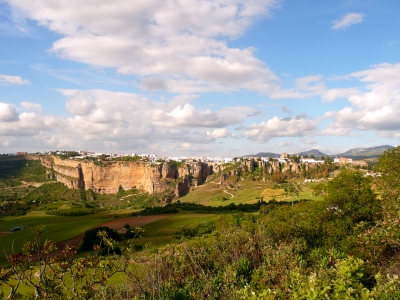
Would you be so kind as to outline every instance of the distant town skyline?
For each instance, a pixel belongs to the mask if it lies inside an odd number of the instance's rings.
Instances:
[[[240,156],[259,152],[296,153],[315,148],[327,154],[344,152],[352,148],[399,144],[400,134],[400,35],[399,2],[371,0],[305,1],[285,0],[181,0],[177,1],[87,0],[60,2],[49,0],[0,0],[0,152],[89,149],[103,152],[140,153],[156,153],[160,155],[197,156],[204,154],[222,157]]]

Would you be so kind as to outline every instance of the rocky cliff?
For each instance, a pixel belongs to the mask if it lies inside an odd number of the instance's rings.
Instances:
[[[117,193],[119,188],[127,189],[136,188],[144,190],[152,194],[166,191],[168,189],[174,189],[176,196],[180,197],[185,195],[189,190],[190,185],[199,185],[204,183],[211,174],[222,171],[222,165],[215,163],[184,163],[178,166],[165,163],[155,164],[151,164],[144,162],[124,162],[120,161],[116,162],[97,162],[91,161],[62,159],[56,156],[40,156],[39,159],[48,171],[48,177],[61,182],[73,189],[81,188],[93,191],[97,193]]]
[[[92,190],[97,193],[116,194],[121,186],[125,190],[136,188],[143,190],[151,194],[171,191],[178,197],[182,197],[190,191],[190,187],[203,184],[209,176],[215,173],[220,173],[220,183],[227,181],[238,180],[250,174],[259,174],[264,180],[274,174],[290,174],[297,175],[319,167],[315,165],[290,162],[282,163],[276,160],[264,161],[252,159],[239,161],[233,165],[228,165],[228,169],[224,171],[225,165],[217,163],[206,163],[202,162],[177,164],[162,163],[152,164],[145,162],[103,161],[64,159],[57,156],[43,155],[31,155],[27,156],[15,156],[3,159],[18,160],[22,159],[33,160],[40,160],[42,164],[47,170],[47,177],[61,182],[72,189],[81,189]]]

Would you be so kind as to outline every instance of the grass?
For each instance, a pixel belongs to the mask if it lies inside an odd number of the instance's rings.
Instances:
[[[47,215],[39,214],[37,215],[30,216],[3,218],[4,222],[0,222],[0,232],[8,232],[11,228],[19,226],[25,226],[25,228],[19,231],[5,235],[0,237],[0,243],[3,247],[0,252],[0,263],[5,263],[5,255],[3,249],[9,254],[12,252],[12,246],[15,252],[19,252],[24,242],[33,240],[33,226],[45,226],[45,231],[41,237],[42,241],[49,239],[56,242],[70,239],[80,234],[93,227],[101,224],[109,220],[94,216],[70,217],[49,216]]]
[[[179,232],[185,228],[196,226],[201,223],[211,221],[216,219],[219,216],[215,214],[207,214],[185,213],[180,213],[175,215],[175,214],[162,219],[157,220],[142,227],[145,231],[142,235],[142,237],[134,240],[134,244],[139,244],[144,245],[148,243],[152,243],[156,247],[163,247],[174,240],[174,233]]]
[[[205,184],[195,188],[187,195],[179,199],[183,202],[189,202],[212,206],[229,205],[230,203],[241,204],[239,203],[248,204],[255,203],[258,199],[263,198],[265,202],[274,199],[278,201],[287,201],[292,199],[291,195],[286,195],[283,188],[274,188],[276,183],[269,181],[254,181],[248,178],[237,182],[229,179],[225,182],[221,184],[217,183],[218,181],[215,176],[214,181],[210,180]],[[294,195],[294,200],[302,199],[321,200],[322,196],[313,196],[313,187],[315,183],[304,182],[304,179],[293,179],[288,182],[297,184],[301,189],[299,195]]]
[[[40,161],[21,160],[17,161],[6,161],[2,160],[0,166],[0,178],[3,180],[17,178],[22,181],[31,182],[41,182],[46,181],[46,172],[45,168],[41,165]]]
[[[18,200],[23,198],[27,194],[35,189],[34,183],[41,183],[46,181],[46,171],[39,161],[19,160],[21,161],[9,161],[0,159],[0,200]]]
[[[27,201],[39,201],[43,202],[64,201],[79,201],[82,197],[81,190],[75,189],[70,189],[61,182],[49,182],[44,184],[27,194],[22,200]],[[84,195],[87,199],[90,198],[90,191],[84,191]]]
[[[127,275],[124,273],[116,273],[108,279],[108,284],[111,286],[120,284],[126,281]],[[30,287],[27,286],[23,284],[21,284],[18,289],[18,293],[24,296],[33,295],[34,295],[34,290]],[[4,290],[5,295],[9,295],[10,289],[8,285],[4,285],[3,288],[4,286],[3,292]],[[69,288],[70,287],[72,282],[70,277],[66,276],[66,284]],[[10,284],[14,284],[17,282],[14,280],[10,280]],[[64,292],[68,295],[72,296],[68,291],[67,293],[65,289]],[[38,268],[36,265],[34,268],[35,272],[36,270],[37,272]]]
[[[13,247],[15,252],[20,252],[24,241],[33,241],[33,226],[45,226],[45,230],[40,238],[43,242],[47,239],[57,242],[70,239],[75,237],[89,229],[113,219],[120,218],[130,217],[132,210],[123,210],[121,211],[107,211],[85,216],[66,217],[47,215],[37,211],[26,216],[18,217],[11,217],[3,218],[0,224],[0,232],[8,232],[12,227],[23,226],[26,228],[0,237],[0,243],[3,247],[0,252],[0,264],[6,264],[4,250],[11,255]],[[219,215],[209,214],[183,213],[179,213],[143,226],[144,232],[141,239],[136,240],[134,244],[142,244],[151,243],[158,247],[166,245],[172,241],[174,233],[181,231],[182,229],[215,219]]]

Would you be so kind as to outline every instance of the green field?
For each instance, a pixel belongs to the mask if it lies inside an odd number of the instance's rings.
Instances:
[[[208,180],[208,182],[203,185],[193,188],[189,194],[180,199],[181,202],[191,202],[211,206],[224,206],[233,203],[237,204],[244,203],[255,203],[261,198],[267,202],[270,200],[274,199],[278,201],[287,201],[292,200],[292,195],[284,193],[284,184],[279,188],[275,188],[277,184],[271,181],[254,181],[246,178],[237,182],[235,181],[231,181],[226,183],[220,184],[218,180]],[[315,200],[321,200],[322,196],[313,196],[313,187],[317,184],[313,182],[304,182],[304,179],[295,179],[287,181],[299,187],[299,194],[293,196],[294,200],[306,199]]]
[[[0,263],[5,263],[5,257],[4,250],[9,255],[12,251],[12,246],[16,252],[20,251],[22,246],[25,241],[30,241],[34,239],[33,234],[33,227],[45,225],[45,231],[41,237],[42,241],[49,239],[56,242],[71,239],[89,229],[110,220],[105,218],[83,216],[81,217],[62,217],[39,214],[35,216],[11,217],[5,218],[0,223],[0,232],[8,232],[11,228],[19,226],[25,226],[25,228],[19,231],[14,232],[0,237],[0,243],[3,249],[0,252]]]
[[[146,225],[142,227],[145,231],[140,238],[134,241],[134,244],[139,244],[144,245],[148,243],[152,243],[156,247],[161,247],[165,246],[169,243],[174,239],[174,233],[178,232],[186,228],[191,228],[195,227],[200,224],[215,220],[219,216],[216,214],[181,213],[177,214],[174,214],[165,218],[156,221]]]
[[[0,264],[6,264],[4,250],[8,254],[12,253],[13,247],[15,252],[19,252],[24,242],[34,240],[33,231],[34,226],[45,226],[45,230],[40,238],[43,242],[47,239],[57,242],[67,240],[75,237],[87,230],[111,220],[115,219],[115,217],[121,218],[128,217],[130,212],[126,211],[120,211],[116,212],[103,212],[91,215],[75,217],[70,217],[52,216],[41,214],[18,217],[11,217],[5,218],[0,221],[0,232],[8,232],[12,227],[24,226],[25,228],[19,231],[13,232],[0,237],[0,244],[4,247],[0,253]],[[174,214],[141,227],[146,231],[142,234],[142,238],[136,240],[133,244],[143,244],[151,243],[157,247],[165,246],[174,239],[174,233],[178,232],[185,228],[192,228],[202,223],[214,220],[219,215],[213,214],[179,213]]]

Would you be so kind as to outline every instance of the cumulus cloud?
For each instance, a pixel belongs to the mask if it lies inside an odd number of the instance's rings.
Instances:
[[[229,137],[234,137],[226,127],[232,125],[240,125],[250,115],[256,114],[257,110],[246,107],[224,107],[212,110],[208,109],[200,109],[189,102],[197,97],[193,95],[179,96],[159,101],[155,101],[136,94],[98,90],[59,90],[66,98],[66,106],[72,115],[46,115],[39,104],[27,102],[22,102],[18,108],[19,114],[11,104],[0,103],[0,137],[12,147],[16,147],[14,138],[24,136],[24,141],[31,141],[25,146],[31,149],[74,149],[81,148],[106,149],[110,148],[114,151],[118,149],[141,149],[154,150],[153,144],[162,144],[164,150],[169,149],[176,151],[175,146],[184,143],[195,145],[191,149],[177,148],[180,154],[186,151],[192,152],[196,149],[206,149],[198,145],[212,143],[217,139]]]
[[[268,93],[274,89],[279,78],[261,61],[254,56],[254,49],[250,48],[241,49],[229,47],[226,40],[241,36],[257,18],[268,16],[271,10],[278,7],[280,0],[210,0],[206,1],[192,0],[165,1],[161,0],[137,1],[132,0],[96,1],[95,11],[91,1],[72,0],[67,3],[61,2],[55,5],[53,0],[26,1],[22,0],[6,0],[12,7],[29,18],[35,20],[41,25],[63,36],[52,45],[50,51],[65,59],[81,62],[100,67],[113,68],[123,74],[131,74],[141,78],[141,87],[146,90],[166,90],[176,93],[193,93],[211,91],[229,92],[244,89]]]
[[[276,145],[279,147],[285,147],[292,146],[295,144],[291,142],[280,142]]]
[[[29,81],[25,79],[23,79],[19,76],[15,76],[5,75],[0,74],[0,85],[8,85],[12,84],[21,85],[29,84]]]
[[[164,79],[155,77],[150,77],[152,78],[146,78],[142,79],[141,84],[142,88],[149,91],[165,90],[168,88]]]
[[[270,93],[271,98],[281,99],[284,98],[296,98],[300,99],[309,98],[315,96],[321,97],[321,100],[325,102],[331,102],[336,100],[340,98],[346,98],[358,95],[362,93],[356,88],[351,87],[347,88],[330,88],[325,85],[324,79],[322,75],[309,75],[311,76],[306,76],[295,79],[295,87],[288,89],[282,89],[278,87]],[[340,78],[341,79],[348,79],[350,76],[345,76]],[[283,107],[281,109],[284,113],[287,108]],[[339,78],[334,78],[337,80],[339,80]]]
[[[337,30],[342,30],[347,28],[353,25],[360,23],[364,21],[366,15],[363,13],[348,13],[344,15],[340,18],[340,19],[332,21],[332,27],[330,28]]]
[[[96,107],[96,106],[92,101],[90,93],[86,92],[81,92],[79,91],[71,98],[67,100],[66,105],[67,109],[74,115],[83,116],[87,115],[93,111]]]
[[[243,122],[246,117],[257,112],[253,109],[245,107],[228,107],[224,108],[219,111],[203,110],[196,110],[194,105],[187,103],[185,104],[176,106],[172,111],[168,112],[160,110],[155,110],[153,113],[153,123],[159,125],[167,126],[171,127],[176,126],[203,127],[222,127]]]
[[[275,137],[298,137],[305,136],[311,134],[315,134],[318,130],[317,126],[318,120],[310,118],[305,115],[299,115],[299,116],[283,118],[279,118],[276,116],[270,119],[266,122],[263,122],[259,124],[255,124],[246,127],[241,135],[257,142],[263,143],[268,141]]]
[[[13,122],[18,120],[19,118],[18,114],[13,106],[9,104],[0,102],[0,122]]]
[[[285,113],[289,113],[290,115],[291,111],[285,106],[281,106],[281,111]]]
[[[351,129],[366,130],[371,130],[379,132],[390,132],[400,130],[400,120],[398,117],[400,113],[400,92],[398,87],[400,83],[400,64],[390,64],[386,63],[373,66],[369,69],[349,74],[345,77],[352,79],[356,79],[365,85],[355,91],[348,99],[351,105],[344,108],[338,111],[327,112],[324,117],[333,119],[333,123],[323,131],[324,134],[341,135],[346,135],[351,134]]]
[[[22,102],[21,105],[22,106],[24,111],[33,112],[37,113],[38,114],[42,114],[43,112],[42,106],[40,104],[28,102]]]
[[[207,131],[207,133],[210,137],[215,138],[224,138],[229,136],[229,131],[225,128],[218,128],[212,131]]]

